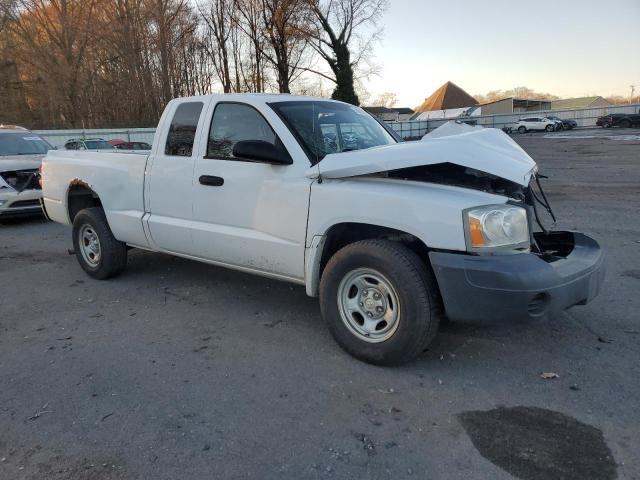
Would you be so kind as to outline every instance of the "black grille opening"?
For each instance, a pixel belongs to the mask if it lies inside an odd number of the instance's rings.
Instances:
[[[14,189],[19,191],[28,190],[41,190],[38,180],[38,173],[37,169],[26,169],[28,170],[8,171],[0,173],[5,182]]]
[[[18,208],[29,207],[40,206],[40,204],[39,200],[35,199],[33,200],[25,200],[13,202],[10,206],[10,208]]]

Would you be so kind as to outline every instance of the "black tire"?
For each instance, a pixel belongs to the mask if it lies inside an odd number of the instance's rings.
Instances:
[[[631,123],[629,120],[625,119],[626,120],[622,120],[619,125],[620,128],[631,128]]]
[[[523,134],[527,132],[527,128],[525,126],[521,126],[518,128],[518,132],[521,134]]]
[[[602,125],[602,127],[606,129],[606,128],[610,128],[611,126],[612,125],[608,122],[603,122]]]
[[[113,236],[102,208],[94,207],[81,210],[74,219],[72,234],[74,250],[78,261],[85,272],[93,278],[102,280],[113,277],[121,273],[126,268],[127,260],[127,247],[125,243],[119,241]],[[95,234],[99,243],[99,257],[93,266],[82,253],[82,243],[87,239],[81,240],[81,233],[84,229]]]
[[[549,124],[549,126],[548,124],[545,128],[545,130],[548,132],[553,132],[555,129],[554,125]]]
[[[386,366],[402,364],[416,357],[431,343],[437,333],[443,309],[436,282],[432,274],[417,255],[401,243],[375,239],[356,242],[341,249],[330,259],[322,275],[320,286],[320,304],[323,317],[333,337],[340,346],[351,355],[368,363]],[[364,268],[378,272],[387,279],[397,295],[398,311],[397,326],[390,337],[376,343],[371,343],[352,331],[341,315],[340,286],[343,280],[356,271]]]

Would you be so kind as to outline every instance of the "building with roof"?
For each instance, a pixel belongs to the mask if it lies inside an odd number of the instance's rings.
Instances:
[[[535,100],[511,97],[480,105],[481,106],[482,115],[492,115],[499,114],[518,113],[534,111],[547,110],[551,109],[551,100]]]
[[[409,119],[415,112],[411,108],[407,108],[401,107],[401,108],[378,106],[373,106],[369,107],[361,107],[366,111],[384,121],[404,121]]]
[[[555,100],[551,102],[551,109],[555,110],[566,109],[591,108],[596,107],[605,107],[610,105],[608,101],[601,96],[593,96],[589,97],[582,97],[566,99]]]
[[[424,113],[422,112],[467,108],[478,105],[477,100],[452,82],[448,81],[434,92],[432,95],[425,99],[423,103],[416,108],[416,112]]]

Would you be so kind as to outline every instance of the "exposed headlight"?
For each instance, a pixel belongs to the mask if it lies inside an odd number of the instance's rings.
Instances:
[[[528,247],[530,242],[527,215],[526,209],[506,204],[492,205],[474,208],[464,211],[468,247],[472,250],[490,249],[494,247],[503,247],[524,248]]]

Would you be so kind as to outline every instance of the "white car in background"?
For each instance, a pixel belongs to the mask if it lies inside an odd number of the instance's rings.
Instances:
[[[93,151],[108,150],[114,150],[117,148],[112,144],[102,138],[90,138],[86,139],[70,139],[65,142],[64,149],[67,150],[89,150]]]
[[[22,127],[0,125],[0,219],[11,217],[41,214],[40,198],[42,193],[38,173],[43,157],[53,147],[41,137]]]
[[[519,120],[511,126],[511,131],[517,131],[520,133],[526,133],[529,131],[543,130],[544,131],[551,132],[558,130],[562,127],[562,123],[545,117],[528,117]]]

